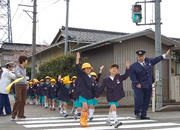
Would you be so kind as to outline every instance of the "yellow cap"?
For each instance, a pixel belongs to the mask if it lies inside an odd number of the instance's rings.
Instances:
[[[56,80],[52,78],[51,81],[52,82],[56,82]]]
[[[50,76],[46,76],[45,79],[51,79],[51,77]]]
[[[63,79],[63,83],[65,84],[69,84],[73,82],[72,81],[71,82],[69,76],[65,76]]]
[[[37,79],[33,79],[33,82],[38,83],[40,81]]]
[[[89,68],[91,68],[92,71],[93,67],[88,63],[84,63],[82,66],[82,69]]]
[[[40,82],[44,82],[44,79],[41,79]]]
[[[34,83],[31,81],[28,83],[32,85]]]
[[[90,75],[92,76],[96,76],[94,77],[98,78],[97,74],[95,72],[91,72]]]
[[[73,79],[77,79],[77,76],[73,76],[71,79],[72,82]]]

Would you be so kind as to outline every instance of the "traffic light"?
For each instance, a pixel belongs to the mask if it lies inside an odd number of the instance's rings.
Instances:
[[[132,19],[134,23],[137,23],[141,22],[142,18],[142,11],[141,13],[142,10],[141,5],[133,5],[132,8]]]

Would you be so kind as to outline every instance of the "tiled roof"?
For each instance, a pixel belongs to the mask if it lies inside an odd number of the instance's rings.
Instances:
[[[6,50],[16,50],[20,51],[27,50],[31,50],[32,48],[32,44],[28,44],[18,43],[2,43],[1,48],[1,49]],[[37,52],[38,51],[39,51],[47,47],[48,46],[42,45],[36,45]]]
[[[89,29],[75,28],[69,27],[68,30],[68,40],[71,41],[83,43],[93,43],[105,40],[106,39],[112,38],[115,37],[125,35],[129,33],[115,32],[109,31],[95,30]],[[65,37],[65,27],[63,26],[59,31],[52,43],[53,44],[63,40],[65,40],[61,38],[63,37],[60,37],[60,35],[64,37]]]

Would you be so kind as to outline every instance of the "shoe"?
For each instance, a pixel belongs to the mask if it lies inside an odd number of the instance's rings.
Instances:
[[[140,119],[140,114],[138,113],[139,114],[135,114],[135,118],[138,119]]]
[[[1,114],[0,115],[1,116],[7,116],[3,113]]]
[[[52,111],[55,111],[57,109],[53,108]]]
[[[11,116],[10,120],[13,121],[15,120],[15,117],[13,116]]]
[[[91,121],[95,118],[91,117],[90,116],[89,121]]]
[[[122,125],[122,123],[118,121],[116,121],[114,125],[114,128],[117,128]]]
[[[7,113],[6,116],[12,115],[11,114],[11,113]]]
[[[69,115],[67,113],[63,113],[63,116],[66,117]]]
[[[27,117],[25,116],[18,116],[19,119],[25,119]]]
[[[106,126],[112,126],[111,121],[109,120],[106,121]]]
[[[74,114],[74,119],[77,120],[77,114]]]
[[[77,116],[81,116],[81,113],[78,113]]]
[[[150,120],[150,118],[145,116],[141,116],[140,119],[143,120]]]

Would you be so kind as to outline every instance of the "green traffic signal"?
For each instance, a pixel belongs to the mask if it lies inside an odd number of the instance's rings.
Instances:
[[[142,14],[134,14],[133,18],[133,22],[138,23],[136,22],[141,22],[142,18]]]

